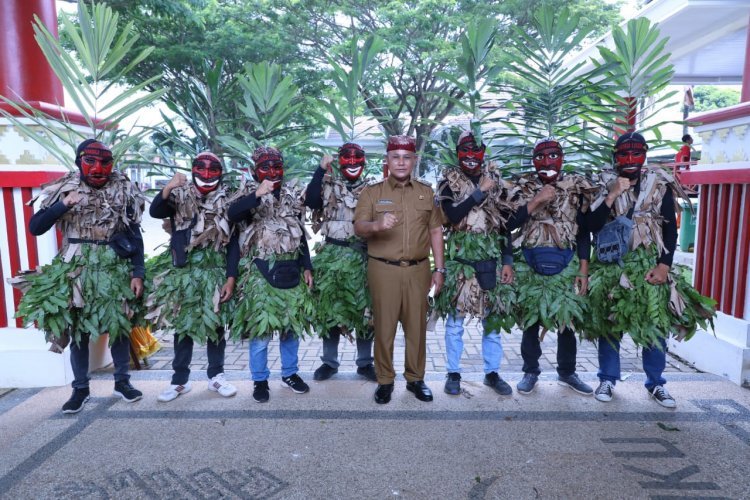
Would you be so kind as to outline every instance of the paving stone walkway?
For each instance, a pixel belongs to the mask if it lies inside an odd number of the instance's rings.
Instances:
[[[464,354],[462,358],[462,372],[467,373],[483,373],[483,364],[481,350],[481,325],[475,321],[466,323],[464,337]],[[438,322],[434,332],[428,332],[426,372],[445,373],[444,322]],[[503,359],[500,372],[513,373],[522,372],[523,363],[520,350],[521,330],[514,330],[512,334],[503,336]],[[322,353],[322,340],[315,338],[304,340],[299,346],[299,372],[312,372],[319,366]],[[170,370],[173,356],[173,335],[157,333],[162,349],[150,357],[145,369],[156,370]],[[226,349],[225,370],[248,371],[248,343],[229,341]],[[624,379],[630,373],[642,373],[642,364],[639,350],[627,336],[621,345],[621,367]],[[578,344],[577,371],[582,372],[597,372],[598,362],[596,345],[587,341]],[[542,343],[543,354],[539,364],[544,372],[553,372],[556,364],[557,338],[556,333],[548,331]],[[339,348],[341,363],[340,372],[353,372],[355,368],[356,345],[342,339]],[[404,346],[403,334],[399,330],[394,351],[396,373],[403,372]],[[206,350],[196,345],[190,370],[201,371],[207,368]],[[695,373],[696,370],[675,357],[668,355],[666,371]],[[271,370],[281,370],[277,340],[269,345],[269,366]]]

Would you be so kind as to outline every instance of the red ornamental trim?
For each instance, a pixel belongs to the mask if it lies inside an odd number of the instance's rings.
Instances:
[[[53,181],[65,175],[67,172],[55,171],[0,171],[0,187],[21,188],[38,187],[45,183]]]
[[[748,168],[732,169],[695,171],[693,170],[680,172],[680,182],[684,184],[716,185],[719,184],[750,184],[750,165]]]
[[[745,302],[747,282],[748,266],[748,261],[750,258],[750,188],[747,186],[743,186],[743,198],[744,202],[741,211],[742,214],[739,220],[740,224],[741,232],[738,236],[739,246],[739,254],[737,260],[738,264],[736,289],[737,291],[734,298],[734,304],[732,309],[735,317],[744,318],[745,312]]]
[[[743,243],[739,239],[739,227],[741,202],[744,188],[740,186],[731,186],[728,194],[732,195],[729,204],[727,236],[729,239],[726,254],[726,264],[723,279],[723,287],[721,292],[722,300],[720,306],[720,310],[734,314],[733,299],[736,294],[734,287],[738,276],[737,271],[740,266],[736,259],[738,252],[738,248]]]
[[[713,277],[711,285],[711,296],[717,300],[717,304],[720,308],[722,304],[722,280],[729,278],[723,274],[726,272],[725,262],[725,251],[729,245],[726,232],[727,228],[727,223],[716,224],[716,235],[715,239],[716,243],[715,252]],[[729,209],[729,185],[717,186],[717,215],[713,218],[717,221],[727,221],[727,217]],[[723,308],[721,310],[725,312]]]
[[[703,285],[703,270],[705,266],[705,249],[707,233],[706,228],[708,219],[707,215],[709,211],[708,204],[708,194],[709,188],[703,188],[700,192],[699,218],[696,229],[697,233],[695,251],[694,286],[700,292],[705,295]]]
[[[29,262],[28,269],[35,269],[38,265],[38,250],[36,237],[31,234],[29,230],[29,223],[34,211],[32,206],[26,204],[32,199],[32,188],[21,188],[21,194],[23,205],[24,226],[26,235],[26,241],[28,260]]]
[[[8,326],[8,320],[6,311],[5,294],[5,290],[6,284],[5,277],[3,274],[2,265],[0,265],[0,328],[4,328]]]
[[[18,237],[16,231],[16,218],[12,188],[3,188],[3,200],[6,218],[6,231],[9,254],[11,276],[17,275],[21,270],[19,246]],[[21,293],[18,289],[13,289],[14,309],[17,310],[21,299]],[[19,317],[15,322],[17,327],[22,327],[22,322]]]
[[[739,104],[717,110],[689,116],[688,121],[692,124],[696,124],[705,125],[712,124],[739,118],[750,117],[750,102],[742,102]]]

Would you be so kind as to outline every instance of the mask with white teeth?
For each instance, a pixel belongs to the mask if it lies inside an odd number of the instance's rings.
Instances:
[[[339,148],[338,155],[338,161],[341,174],[347,180],[351,182],[357,181],[362,174],[364,170],[366,160],[364,151],[362,147],[355,143],[346,143]]]
[[[559,142],[551,138],[547,138],[537,143],[534,148],[533,152],[532,161],[539,178],[543,184],[551,184],[557,181],[563,164],[563,151]]]
[[[485,154],[486,146],[483,144],[478,146],[472,133],[468,132],[463,132],[459,138],[457,148],[456,147],[459,165],[463,172],[470,176],[475,176],[480,174]]]
[[[192,163],[192,176],[193,182],[197,190],[203,195],[205,195],[217,189],[221,181],[223,174],[223,167],[218,157],[212,153],[208,152],[203,152],[196,156]]]

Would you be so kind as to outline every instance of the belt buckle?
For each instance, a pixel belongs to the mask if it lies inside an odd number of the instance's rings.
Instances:
[[[399,266],[402,267],[409,267],[410,265],[409,261],[402,260],[400,261],[399,262]]]

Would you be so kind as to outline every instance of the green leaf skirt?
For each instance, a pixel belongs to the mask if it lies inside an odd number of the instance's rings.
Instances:
[[[299,339],[311,334],[314,320],[315,308],[312,294],[308,289],[301,275],[299,285],[290,289],[278,289],[269,284],[249,257],[244,257],[240,263],[239,295],[231,322],[231,338],[267,338],[277,334],[290,332]],[[276,255],[276,261],[293,258],[287,255]]]
[[[121,336],[128,337],[132,326],[131,321],[135,297],[130,288],[131,274],[130,261],[120,258],[107,246],[84,244],[79,256],[66,263],[57,255],[50,264],[43,266],[38,273],[31,273],[26,276],[30,288],[22,297],[16,317],[23,317],[26,325],[35,324],[50,337],[61,338],[66,329],[74,342],[79,343],[83,335],[88,334],[93,341],[101,335],[108,332],[110,345]]]
[[[200,344],[205,344],[208,340],[217,341],[223,337],[225,326],[230,323],[232,316],[232,300],[226,303],[219,304],[219,295],[226,278],[226,262],[224,253],[208,248],[191,250],[188,255],[188,261],[186,266],[179,268],[173,266],[170,260],[158,259],[152,264],[154,275],[152,290],[147,300],[149,312],[146,317],[159,329],[172,330],[179,339],[188,336]]]
[[[479,261],[493,258],[498,259],[497,272],[497,285],[493,290],[482,291],[480,300],[486,300],[486,310],[480,319],[486,320],[485,334],[495,331],[503,330],[509,333],[515,322],[515,308],[516,294],[514,285],[505,285],[500,283],[502,265],[500,261],[502,236],[493,233],[487,234],[464,232],[451,232],[448,237],[446,244],[446,273],[444,287],[440,294],[436,297],[434,307],[440,317],[444,318],[449,315],[456,316],[466,316],[463,312],[459,311],[458,302],[459,291],[466,281],[472,279],[475,274],[474,267],[454,260],[458,258],[469,261]]]
[[[699,326],[704,329],[713,324],[716,302],[712,299],[701,295],[692,287],[683,271],[684,266],[673,266],[670,270],[667,284],[653,285],[644,280],[646,273],[656,265],[657,253],[654,247],[647,249],[641,247],[623,257],[624,267],[592,261],[589,294],[591,317],[582,330],[585,336],[592,339],[619,338],[627,332],[638,346],[660,346],[660,340],[673,334],[678,339],[690,339]],[[670,301],[680,301],[684,307],[681,314],[676,314],[670,307]]]
[[[548,330],[560,331],[567,327],[577,330],[588,315],[586,297],[577,294],[575,288],[575,279],[578,273],[579,263],[577,255],[562,272],[556,275],[547,276],[536,273],[526,263],[522,256],[516,259],[516,285],[517,323],[520,328],[525,329],[539,323]]]
[[[367,283],[366,261],[362,253],[354,249],[329,243],[319,246],[313,259],[314,275],[314,291],[313,295],[316,306],[314,312],[314,329],[319,337],[327,338],[331,329],[338,327],[346,334],[355,329],[357,339],[372,339],[372,330],[369,326],[369,312],[371,305]]]

